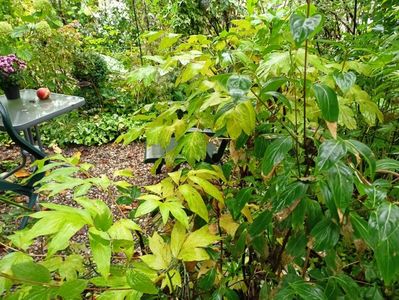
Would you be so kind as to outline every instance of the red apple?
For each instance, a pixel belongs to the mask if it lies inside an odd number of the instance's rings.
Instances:
[[[45,100],[49,98],[51,93],[49,92],[51,91],[47,88],[39,88],[36,93],[38,98],[41,100]]]

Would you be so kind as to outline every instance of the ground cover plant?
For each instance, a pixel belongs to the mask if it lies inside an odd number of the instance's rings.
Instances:
[[[34,213],[32,225],[7,237],[11,251],[0,260],[0,291],[6,299],[88,298],[107,299],[392,299],[398,298],[399,261],[398,257],[399,233],[397,134],[397,87],[398,57],[397,6],[359,1],[350,2],[352,10],[340,4],[279,2],[247,1],[244,9],[250,14],[245,17],[221,22],[219,35],[211,36],[195,27],[189,27],[197,32],[172,33],[166,28],[148,31],[140,36],[142,63],[127,74],[126,85],[136,95],[160,92],[158,100],[144,105],[130,116],[129,130],[117,138],[116,143],[130,143],[145,136],[147,144],[159,144],[166,148],[173,136],[178,145],[166,154],[166,175],[159,183],[141,188],[129,184],[122,179],[133,175],[131,170],[120,170],[112,177],[91,175],[90,164],[79,162],[79,155],[68,158],[57,155],[35,163],[39,172],[47,172],[38,190],[50,200],[42,205],[44,210]],[[117,220],[101,199],[90,199],[91,188],[119,192],[118,205],[130,205],[133,209]],[[208,142],[229,139],[229,150],[220,166],[203,163]],[[72,191],[77,207],[52,204],[51,197],[66,190]],[[36,260],[29,255],[29,247],[39,238],[45,239],[46,255]],[[87,249],[76,249],[70,239],[82,229],[88,233]],[[192,1],[177,1],[171,12],[193,5]],[[144,217],[151,218],[152,228],[141,228],[139,220]],[[366,11],[381,12],[374,20],[364,15]],[[195,15],[186,14],[181,19],[195,22]],[[209,138],[203,131],[210,128],[216,134]],[[144,0],[140,5],[152,9]],[[186,164],[174,170],[183,160]]]

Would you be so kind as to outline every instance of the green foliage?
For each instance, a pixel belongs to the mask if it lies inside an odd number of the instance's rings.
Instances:
[[[132,127],[116,140],[129,144],[144,134],[148,144],[158,144],[167,149],[173,137],[177,145],[164,156],[169,169],[186,160],[186,167],[167,174],[159,183],[139,189],[105,176],[93,177],[88,164],[80,164],[78,154],[71,158],[55,157],[35,162],[39,172],[46,172],[39,190],[50,198],[69,189],[78,207],[67,207],[50,203],[41,203],[47,209],[31,215],[36,221],[32,227],[9,236],[12,246],[21,251],[6,255],[0,262],[0,286],[6,297],[13,293],[29,299],[36,295],[74,297],[83,291],[99,299],[120,298],[245,299],[267,298],[288,299],[373,299],[396,298],[399,278],[397,183],[399,165],[393,145],[382,151],[375,142],[369,143],[368,133],[382,133],[390,145],[396,144],[396,122],[385,119],[388,111],[396,112],[394,87],[397,35],[383,36],[367,50],[352,46],[375,35],[366,28],[378,20],[358,19],[356,31],[337,16],[338,24],[331,24],[331,13],[336,10],[352,19],[347,8],[335,2],[321,4],[321,10],[309,4],[293,10],[276,1],[266,4],[261,1],[248,1],[245,8],[253,14],[263,4],[263,14],[231,21],[232,28],[215,37],[199,35],[186,36],[165,30],[146,32],[143,45],[152,54],[143,57],[143,66],[135,68],[125,77],[133,95],[171,92],[140,108],[131,117]],[[114,217],[102,200],[89,198],[91,187],[109,193],[116,189],[122,193],[116,203],[135,206],[127,216]],[[221,138],[230,140],[229,152],[220,167],[202,163],[207,144]],[[35,263],[25,252],[35,239],[46,236],[47,257]],[[87,228],[89,255],[82,255],[74,249],[71,237],[82,228]],[[389,79],[388,86],[394,88],[386,95],[373,88],[374,81]],[[144,216],[150,218],[154,231],[141,233],[138,220]],[[388,20],[382,22],[387,27],[396,17],[384,10]],[[140,252],[136,250],[133,234],[139,234]],[[131,172],[122,169],[114,176],[130,176]],[[363,3],[366,10],[383,6]],[[204,133],[208,128],[216,134],[211,138]],[[389,154],[377,161],[378,153]],[[32,285],[33,275],[40,279]],[[349,9],[358,2],[349,2]]]
[[[78,86],[81,88],[76,91],[76,94],[85,98],[85,108],[88,109],[103,106],[103,97],[101,89],[103,88],[107,80],[108,70],[107,64],[99,54],[88,52],[82,52],[75,56],[74,58],[72,74],[74,78],[78,81]]]

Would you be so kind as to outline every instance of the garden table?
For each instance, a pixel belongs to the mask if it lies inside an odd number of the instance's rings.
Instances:
[[[81,106],[85,103],[84,98],[53,93],[48,100],[39,100],[36,96],[36,90],[21,90],[21,99],[7,100],[4,96],[0,96],[0,130],[5,130],[12,140],[21,150],[23,160],[21,164],[12,170],[0,175],[0,191],[10,191],[24,195],[29,196],[28,209],[32,209],[36,202],[38,197],[34,190],[34,184],[45,175],[42,173],[36,174],[28,179],[27,183],[16,183],[5,180],[9,176],[26,165],[27,155],[31,155],[35,159],[43,159],[46,155],[42,148],[38,126],[42,122],[47,121]],[[27,222],[27,216],[24,216],[19,228],[23,228]],[[24,132],[24,139],[19,134],[20,130]],[[11,204],[19,205],[11,201],[7,201]],[[31,131],[35,130],[35,136]]]
[[[20,90],[21,97],[20,99],[8,100],[4,96],[0,96],[0,101],[7,111],[13,127],[16,131],[23,131],[25,138],[30,144],[38,146],[42,151],[43,148],[38,127],[40,123],[50,120],[56,117],[69,112],[83,105],[85,102],[84,98],[80,97],[54,93],[52,93],[49,99],[43,100],[39,100],[36,95],[36,90],[30,89]],[[22,154],[23,160],[21,165],[11,171],[0,177],[5,178],[16,172],[18,170],[25,166],[26,160],[26,155]],[[0,117],[0,130],[5,130],[2,121]]]

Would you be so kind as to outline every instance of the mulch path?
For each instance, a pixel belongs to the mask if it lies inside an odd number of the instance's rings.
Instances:
[[[69,157],[77,152],[81,152],[81,162],[85,162],[93,164],[93,168],[89,172],[96,177],[105,175],[112,179],[114,178],[113,171],[124,169],[131,169],[135,177],[129,178],[120,178],[140,187],[153,184],[158,182],[166,176],[164,174],[154,175],[150,172],[152,164],[144,164],[144,144],[140,142],[136,142],[126,146],[119,144],[108,144],[100,146],[91,147],[81,146],[72,146],[61,150],[63,155]],[[95,199],[100,199],[107,203],[114,215],[115,220],[121,217],[121,207],[116,207],[115,202],[118,196],[117,190],[113,189],[109,192],[103,192],[97,189],[91,189],[89,193],[90,198]],[[3,234],[8,234],[17,227],[16,216],[12,217],[15,212],[15,208],[0,202],[0,225],[3,225]],[[0,146],[0,163],[6,161],[14,161],[19,159],[19,149],[13,146]],[[70,191],[67,191],[58,195],[51,199],[44,199],[41,196],[41,201],[46,202],[50,200],[53,203],[68,205],[73,206],[77,206]],[[87,240],[84,230],[74,239],[77,243],[81,242],[85,243]],[[147,221],[144,219],[139,222],[142,227],[146,227]],[[129,207],[123,207],[122,211],[128,215],[129,211]],[[32,249],[32,252],[37,253],[44,249]],[[2,247],[0,246],[0,258],[4,253]],[[51,149],[47,149],[48,153],[53,151]],[[15,224],[8,224],[12,222]]]

